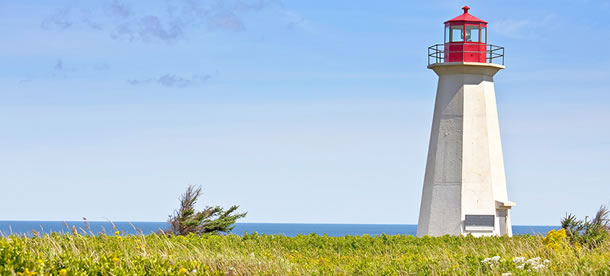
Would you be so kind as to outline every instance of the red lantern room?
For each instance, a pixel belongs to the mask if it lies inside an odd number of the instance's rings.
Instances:
[[[487,22],[475,17],[468,13],[469,6],[463,7],[464,13],[456,18],[449,20],[445,22],[444,58],[445,62],[486,62],[487,25]]]
[[[463,7],[464,13],[461,15],[445,22],[444,44],[436,44],[428,48],[428,65],[443,63],[460,62],[467,62],[490,63],[504,64],[504,48],[500,46],[489,44],[487,42],[487,22],[475,17],[468,13],[469,6]]]

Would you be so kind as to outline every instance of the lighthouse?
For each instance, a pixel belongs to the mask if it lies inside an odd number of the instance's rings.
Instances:
[[[438,82],[417,231],[417,236],[464,235],[469,234],[480,236],[512,235],[510,209],[517,204],[508,200],[494,85],[494,76],[499,70],[504,69],[504,48],[487,43],[487,22],[469,14],[469,7],[465,6],[461,15],[444,23],[444,43],[431,46],[428,50],[428,67],[438,75]]]

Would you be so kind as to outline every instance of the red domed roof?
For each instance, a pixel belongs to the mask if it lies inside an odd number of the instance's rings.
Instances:
[[[482,23],[487,24],[488,22],[482,20],[468,13],[468,10],[471,9],[467,6],[465,6],[462,8],[464,11],[465,12],[461,15],[445,22],[444,21],[445,24],[451,22],[465,22]]]

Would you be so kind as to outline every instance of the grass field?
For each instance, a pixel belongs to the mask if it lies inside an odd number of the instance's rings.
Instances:
[[[102,235],[92,236],[65,234],[58,234],[30,237],[9,236],[0,239],[0,274],[5,275],[126,275],[250,275],[254,274],[273,275],[329,275],[381,275],[448,274],[461,275],[484,274],[526,275],[535,274],[610,274],[610,244],[606,243],[594,249],[578,248],[563,245],[548,246],[540,236],[495,237],[484,238],[460,237],[419,238],[408,236],[360,236],[330,237],[311,234],[292,237],[273,235],[184,236],[168,237],[161,235],[126,236],[117,232],[111,236]]]

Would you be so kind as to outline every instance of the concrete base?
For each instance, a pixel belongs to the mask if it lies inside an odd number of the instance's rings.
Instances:
[[[417,236],[429,235],[431,236],[472,234],[476,236],[497,235],[513,235],[510,219],[510,208],[516,204],[508,201],[494,86],[493,77],[504,66],[485,63],[457,62],[436,64],[429,66],[439,77],[434,114],[417,232]],[[467,224],[465,216],[469,216]]]

